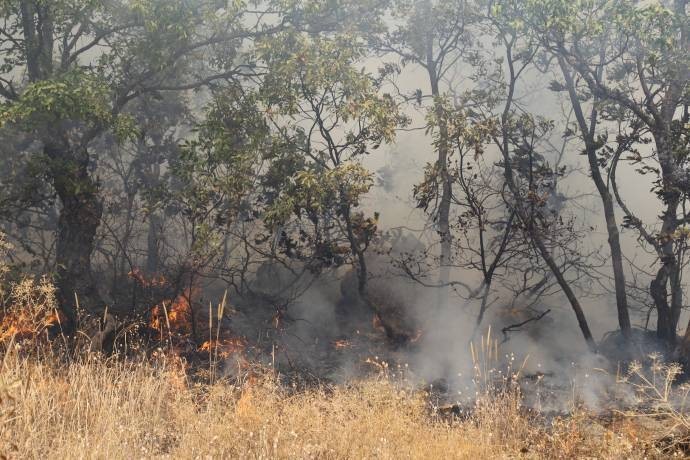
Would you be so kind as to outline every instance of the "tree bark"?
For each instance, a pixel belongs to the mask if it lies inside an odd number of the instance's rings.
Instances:
[[[679,226],[678,211],[681,195],[674,180],[675,172],[681,167],[676,163],[673,147],[670,142],[671,136],[671,126],[674,114],[674,105],[666,102],[662,107],[658,125],[653,133],[661,170],[662,185],[663,189],[662,195],[666,208],[662,216],[662,226],[658,236],[661,245],[659,257],[662,265],[659,269],[656,277],[650,284],[650,293],[657,309],[657,336],[665,341],[671,349],[675,346],[678,321],[682,307],[682,287],[680,283],[680,272],[681,268],[675,252],[673,235]],[[668,289],[669,284],[671,288],[671,304],[668,303]],[[675,100],[676,96],[669,99]]]
[[[650,282],[650,292],[655,304],[657,312],[657,337],[667,342],[673,334],[671,332],[671,317],[670,308],[668,302],[668,297],[667,288],[669,265],[663,264],[658,271],[656,277]]]
[[[150,275],[158,273],[160,266],[160,247],[159,247],[162,224],[162,219],[157,211],[153,211],[149,216],[147,239],[146,272]]]
[[[351,251],[356,260],[357,266],[358,292],[361,299],[368,303],[366,292],[368,275],[365,252],[362,248],[358,239],[354,231],[351,215],[351,209],[349,204],[344,204],[342,211],[346,226],[346,232]],[[347,199],[342,191],[343,195],[342,199],[345,201]]]
[[[662,266],[650,286],[650,292],[655,302],[658,314],[657,335],[665,340],[671,349],[676,346],[678,321],[682,307],[683,294],[680,279],[682,264],[675,252],[673,235],[679,226],[678,209],[681,199],[680,184],[676,182],[682,167],[677,160],[673,142],[672,126],[676,111],[683,96],[684,88],[687,83],[687,65],[680,61],[678,70],[680,75],[684,76],[683,80],[672,79],[655,117],[655,126],[651,126],[660,166],[663,190],[662,194],[666,209],[662,217],[662,226],[659,238],[662,242],[660,258]],[[674,0],[674,13],[685,21],[687,20],[686,8],[687,0]],[[681,27],[680,46],[690,52],[690,38],[686,27]],[[666,287],[668,283],[671,289],[671,303],[669,307]]]
[[[76,152],[58,144],[46,142],[43,150],[50,162],[49,174],[62,206],[59,215],[56,242],[56,260],[57,270],[56,279],[58,300],[62,310],[67,318],[67,324],[62,326],[71,333],[78,324],[78,306],[86,310],[98,310],[102,308],[102,302],[91,269],[91,256],[93,252],[98,228],[103,210],[98,194],[98,186],[90,176],[88,169],[89,156],[86,150]]]

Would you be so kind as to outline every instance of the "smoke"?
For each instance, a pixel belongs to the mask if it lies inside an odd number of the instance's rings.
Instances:
[[[384,232],[403,229],[407,242],[398,241],[391,252],[382,257],[370,251],[371,290],[381,285],[404,301],[398,306],[422,332],[415,342],[399,348],[386,344],[385,334],[372,325],[371,313],[342,294],[345,270],[309,280],[310,286],[290,305],[284,329],[274,341],[278,364],[283,369],[301,367],[321,377],[343,382],[372,370],[366,360],[387,361],[394,366],[403,366],[417,382],[445,386],[449,400],[471,394],[476,385],[477,356],[471,352],[471,347],[477,350],[490,332],[490,341],[496,344],[496,355],[490,365],[498,371],[519,372],[523,376],[527,405],[554,412],[568,411],[575,400],[590,408],[602,408],[611,397],[610,391],[616,384],[616,366],[602,356],[589,353],[567,300],[556,290],[537,300],[529,311],[549,313],[514,330],[501,332],[505,328],[537,315],[523,311],[515,317],[505,313],[510,308],[520,310],[520,305],[513,305],[510,293],[500,291],[479,328],[475,324],[481,301],[462,297],[451,291],[447,305],[437,306],[438,289],[422,286],[395,268],[401,254],[407,252],[420,254],[437,236],[428,216],[416,208],[412,195],[413,186],[421,181],[424,164],[436,161],[431,139],[421,128],[398,133],[397,141],[384,152],[366,157],[365,166],[376,173],[376,184],[363,207],[367,213],[380,212],[380,229]],[[533,73],[520,94],[523,105],[536,113],[557,122],[550,141],[555,147],[547,161],[566,167],[567,173],[558,188],[567,204],[567,211],[576,217],[578,228],[587,229],[587,238],[582,242],[584,251],[600,251],[606,247],[606,234],[596,192],[586,171],[587,166],[576,145],[563,145],[564,111],[561,96],[548,90],[544,75]],[[576,289],[596,339],[601,340],[617,328],[615,301],[604,263],[596,281]],[[631,198],[643,219],[653,219],[659,211],[657,200],[647,192],[651,184],[640,185],[640,177],[630,170],[621,169],[619,187]],[[428,91],[423,73],[404,70],[396,82],[403,92]],[[640,264],[653,263],[648,254],[641,253],[634,231],[622,233],[624,250]],[[479,287],[477,272],[455,270],[451,278]],[[424,125],[424,108],[413,108],[410,112],[414,129]],[[633,318],[636,325],[642,325],[647,317],[641,313]],[[487,152],[486,164],[496,163],[495,153]],[[644,356],[653,346],[644,345],[635,357]],[[345,291],[355,291],[355,286],[346,286]],[[254,299],[247,308],[257,308]]]
[[[588,406],[601,407],[614,380],[615,365],[588,351],[568,302],[556,288],[537,297],[521,296],[517,301],[509,286],[494,285],[485,318],[477,325],[481,299],[464,291],[449,289],[448,301],[439,306],[439,290],[412,279],[400,266],[401,259],[409,255],[433,263],[439,238],[433,219],[418,208],[411,191],[422,181],[425,166],[437,160],[432,137],[425,129],[429,97],[405,105],[412,124],[397,134],[396,142],[364,157],[364,166],[375,174],[375,186],[361,206],[367,215],[380,214],[378,230],[392,236],[383,242],[384,249],[370,248],[367,254],[370,292],[376,297],[373,310],[357,294],[350,266],[314,274],[296,260],[289,269],[275,263],[259,267],[247,290],[241,290],[232,301],[237,310],[226,327],[251,341],[261,360],[284,372],[301,371],[340,383],[376,369],[382,362],[405,368],[418,383],[435,383],[447,389],[449,398],[470,392],[477,380],[478,350],[487,347],[494,349],[489,368],[518,370],[535,386],[529,403],[560,411],[576,392]],[[583,254],[596,253],[596,272],[575,287],[595,337],[609,356],[615,357],[619,343],[609,333],[617,328],[616,309],[606,252],[607,238],[598,198],[577,141],[565,142],[563,134],[571,117],[562,94],[548,90],[548,81],[556,77],[530,70],[521,81],[517,96],[524,111],[556,121],[543,155],[551,165],[565,166],[567,173],[559,182],[557,200],[551,197],[551,206],[563,208],[587,236],[579,242]],[[108,216],[101,227],[106,242],[95,257],[102,266],[133,264],[126,255],[161,246],[160,259],[190,252],[181,241],[188,236],[189,230],[174,218],[185,215],[178,209],[160,210],[159,226],[168,232],[170,242],[156,239],[148,246],[120,248],[118,231],[134,241],[141,230],[132,223],[149,219],[146,203],[135,203],[135,153],[117,147],[94,166],[104,176],[97,181],[111,192],[105,200]],[[652,182],[623,163],[618,173],[618,186],[637,216],[646,221],[656,221],[661,211],[658,198],[651,192]],[[212,95],[207,90],[189,94],[191,102],[181,127],[157,134],[165,141],[151,147],[152,167],[150,182],[163,182],[169,172],[159,162],[157,151],[186,136],[195,116]],[[397,95],[430,94],[428,74],[412,64],[404,69],[385,90]],[[634,230],[622,232],[623,250],[634,265],[645,268],[655,263],[654,257],[641,249]],[[165,124],[169,115],[179,110],[176,99],[168,100],[158,94],[159,102],[142,102],[153,111],[151,125]],[[441,90],[461,93],[476,84],[483,90],[491,89],[484,79],[477,84],[459,69]],[[451,277],[476,291],[482,287],[478,270],[454,268]],[[656,345],[641,332],[635,354],[619,356],[623,360],[644,355]],[[645,303],[631,296],[635,326],[646,326]],[[365,67],[373,71],[392,59],[391,55],[367,59]],[[489,168],[500,160],[496,152],[488,148],[482,161]],[[229,282],[206,290],[205,297],[219,298]],[[127,197],[141,209],[134,215],[124,211]],[[56,207],[50,207],[48,234],[55,230]],[[17,232],[26,240],[30,222],[24,222]],[[492,55],[491,40],[484,39],[482,53]],[[127,220],[123,228],[113,228],[109,220]],[[50,246],[45,251],[46,267],[53,258]],[[96,61],[99,46],[84,57]],[[433,285],[436,272],[421,280]],[[548,401],[543,392],[560,395]],[[522,273],[513,274],[518,281]]]

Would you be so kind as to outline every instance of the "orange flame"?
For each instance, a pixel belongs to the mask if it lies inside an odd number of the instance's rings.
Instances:
[[[167,331],[169,323],[170,333],[182,335],[191,333],[192,327],[192,309],[190,304],[190,300],[193,290],[188,289],[179,295],[169,304],[163,303],[154,307],[151,311],[151,319],[149,325],[151,328],[162,332]]]
[[[18,340],[34,339],[46,329],[65,321],[65,316],[56,310],[54,312],[43,314],[37,317],[25,312],[8,312],[2,316],[0,323],[0,342],[5,341],[14,337]]]
[[[226,358],[235,354],[244,352],[247,346],[247,343],[245,339],[241,337],[235,337],[233,338],[228,338],[217,341],[215,339],[204,342],[199,348],[199,351],[205,351],[203,352],[213,353],[218,349],[218,356]]]
[[[144,274],[140,268],[133,268],[128,274],[129,277],[134,280],[143,287],[163,287],[169,283],[163,275],[153,275],[149,277],[145,274]]]
[[[352,347],[352,343],[350,341],[346,340],[342,339],[344,340],[336,340],[332,342],[333,347],[336,349],[345,349],[350,348]]]

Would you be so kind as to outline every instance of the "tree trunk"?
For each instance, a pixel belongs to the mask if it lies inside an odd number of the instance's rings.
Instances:
[[[88,169],[89,157],[87,151],[76,152],[63,148],[58,144],[45,143],[44,151],[50,161],[49,174],[62,206],[59,214],[56,243],[57,285],[59,305],[67,318],[67,324],[62,326],[71,333],[78,324],[78,308],[94,311],[102,308],[102,303],[91,269],[91,256],[93,252],[97,231],[102,215],[102,206],[98,194],[98,186],[89,175]]]
[[[427,54],[427,65],[432,95],[434,99],[434,109],[437,120],[439,133],[437,148],[437,162],[442,188],[437,217],[438,221],[438,230],[440,238],[439,284],[438,308],[442,308],[448,304],[448,285],[450,278],[452,242],[452,236],[450,226],[450,211],[452,196],[452,185],[450,175],[448,170],[449,140],[448,128],[444,118],[443,109],[440,99],[439,78],[436,72],[436,64],[433,60],[433,41],[429,38]]]
[[[611,252],[617,308],[618,323],[623,336],[627,339],[631,338],[631,324],[627,301],[625,274],[623,266],[623,256],[618,228],[615,216],[611,194],[606,189],[606,193],[600,193],[604,207],[604,211],[608,235],[608,242]]]
[[[663,265],[658,271],[656,277],[650,282],[650,293],[654,301],[657,312],[657,337],[665,341],[670,340],[671,335],[671,319],[670,308],[668,304],[668,295],[666,286],[668,281],[668,266]]]
[[[346,231],[348,240],[352,254],[355,257],[357,265],[358,292],[361,299],[368,303],[366,293],[367,282],[368,274],[365,254],[361,247],[360,242],[355,234],[351,217],[351,210],[349,204],[344,204],[342,211],[346,226]],[[343,200],[346,200],[345,194],[341,191]]]
[[[26,66],[28,81],[33,82],[49,78],[53,72],[54,29],[53,15],[51,2],[47,2],[32,0],[21,0],[20,5],[20,11],[22,22],[22,32],[26,57]]]
[[[623,257],[618,226],[616,219],[613,198],[602,176],[597,155],[597,150],[594,136],[598,120],[598,114],[595,102],[590,115],[589,124],[585,118],[581,103],[576,90],[576,86],[568,66],[563,58],[558,57],[559,64],[567,85],[569,96],[585,146],[591,176],[599,193],[603,206],[609,245],[611,253],[619,327],[625,339],[629,339],[631,335],[631,325],[627,300],[625,276],[623,265]],[[599,77],[604,70],[599,68]]]
[[[683,294],[680,279],[682,264],[674,250],[674,234],[680,223],[678,219],[678,208],[681,201],[681,194],[679,190],[683,185],[677,183],[678,172],[683,170],[676,154],[672,127],[678,106],[682,104],[684,89],[687,83],[688,67],[681,59],[677,70],[683,79],[671,79],[656,118],[656,125],[652,129],[662,176],[663,194],[666,209],[662,217],[662,227],[659,237],[662,242],[660,258],[662,265],[655,279],[649,287],[658,312],[657,335],[666,340],[671,350],[675,347],[677,340],[677,328],[681,310]],[[686,10],[687,0],[675,0],[673,4],[674,13],[680,18],[687,20]],[[690,52],[690,38],[686,27],[681,27],[680,46]],[[671,305],[668,305],[666,284],[671,286]]]
[[[554,259],[546,245],[538,229],[535,228],[533,220],[524,209],[522,205],[523,198],[515,182],[512,167],[510,162],[509,150],[505,140],[502,151],[503,159],[504,174],[508,188],[515,201],[513,205],[515,211],[527,230],[529,236],[537,248],[542,258],[558,282],[559,286],[566,296],[574,312],[584,338],[590,350],[596,353],[596,343],[594,340],[583,310],[575,294],[560,268]],[[503,132],[504,139],[507,139],[507,133]]]
[[[583,335],[588,346],[591,351],[596,351],[596,344],[594,340],[582,308],[574,292],[543,241],[536,229],[530,229],[531,237],[538,249],[543,259],[557,280],[560,287],[567,297],[576,316],[577,321]]]
[[[160,262],[159,252],[160,250],[159,246],[161,229],[163,220],[157,211],[153,211],[149,216],[147,239],[146,271],[149,275],[158,274]]]
[[[503,171],[507,187],[514,200],[513,208],[527,230],[530,238],[537,248],[541,256],[558,282],[559,286],[565,294],[577,319],[581,331],[590,351],[596,352],[597,348],[583,310],[570,285],[545,244],[539,231],[534,225],[534,220],[525,210],[522,204],[524,199],[515,180],[513,169],[511,163],[508,124],[513,102],[517,77],[514,66],[514,61],[512,55],[512,49],[509,45],[506,52],[509,74],[508,94],[501,118],[501,136],[499,146],[503,160]]]
[[[657,312],[657,337],[665,341],[670,349],[675,347],[677,339],[677,329],[682,307],[682,286],[680,282],[680,268],[674,254],[670,256],[664,256],[662,259],[662,265],[659,269],[655,278],[650,284],[650,293],[654,302]],[[671,288],[671,303],[669,303],[668,286]],[[664,252],[668,251],[664,248]]]
[[[680,272],[681,268],[675,252],[673,235],[679,226],[678,211],[681,195],[674,181],[675,171],[680,167],[676,162],[673,146],[670,141],[672,137],[670,127],[674,116],[669,104],[662,107],[661,124],[653,133],[661,170],[663,193],[663,198],[666,208],[662,216],[662,226],[658,236],[661,246],[659,253],[660,260],[662,265],[655,278],[650,285],[650,293],[657,309],[657,336],[665,341],[670,349],[675,348],[676,340],[677,323],[682,305],[682,288],[680,284]],[[670,283],[671,290],[671,304],[669,305],[667,287]]]

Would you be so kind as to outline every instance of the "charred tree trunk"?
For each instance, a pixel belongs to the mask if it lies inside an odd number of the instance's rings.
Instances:
[[[664,264],[658,271],[656,276],[650,284],[650,293],[654,301],[657,312],[657,337],[667,342],[673,334],[671,332],[671,314],[668,302],[668,296],[667,287],[669,267]]]
[[[606,192],[600,194],[604,205],[604,211],[608,235],[608,241],[611,252],[617,308],[617,313],[619,326],[624,337],[628,340],[631,336],[631,324],[627,300],[625,274],[623,266],[623,254],[620,241],[620,237],[611,196],[607,189]]]
[[[535,229],[530,230],[531,237],[538,249],[542,257],[558,282],[559,286],[566,296],[576,316],[578,324],[587,344],[591,351],[596,351],[596,344],[594,340],[583,310],[576,295],[548,249],[544,243],[542,238]]]
[[[102,206],[98,194],[98,186],[90,176],[88,169],[89,163],[89,156],[86,150],[74,152],[60,145],[47,142],[43,150],[50,162],[49,174],[62,206],[59,214],[56,243],[56,253],[58,301],[63,312],[67,318],[68,324],[62,326],[70,332],[77,326],[77,306],[91,310],[96,310],[102,307],[99,293],[91,269],[91,259],[102,214]]]
[[[659,126],[653,133],[660,165],[663,186],[662,195],[666,208],[662,216],[662,225],[658,238],[660,246],[658,250],[661,264],[656,277],[650,284],[650,293],[654,301],[657,312],[657,336],[665,341],[670,349],[674,348],[676,344],[677,325],[682,305],[682,287],[680,283],[680,273],[681,267],[675,251],[674,234],[679,225],[678,214],[678,209],[681,199],[681,194],[675,181],[675,174],[679,166],[676,162],[673,146],[671,140],[671,126],[673,119],[675,106],[667,103],[662,109],[659,117],[660,121]],[[668,287],[671,288],[671,302],[669,306]]]
[[[656,276],[650,284],[650,293],[657,311],[657,337],[665,341],[671,349],[675,346],[678,323],[682,306],[682,287],[680,283],[680,267],[674,249],[674,244],[670,235],[674,232],[677,226],[677,220],[675,216],[676,200],[672,199],[667,206],[667,210],[663,218],[664,222],[662,226],[661,236],[664,240],[661,249],[661,265]],[[669,305],[669,286],[671,290]]]
[[[351,210],[349,204],[347,204],[342,207],[342,212],[346,227],[346,233],[352,254],[356,260],[357,266],[356,270],[358,283],[358,292],[361,299],[368,303],[366,294],[367,280],[368,276],[365,252],[362,248],[354,230],[351,215]]]

